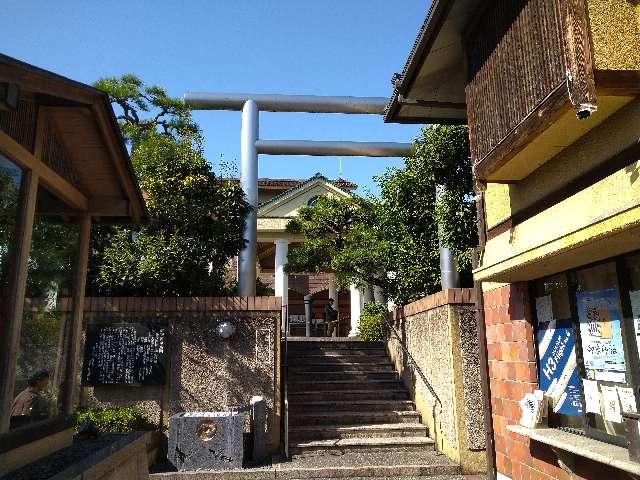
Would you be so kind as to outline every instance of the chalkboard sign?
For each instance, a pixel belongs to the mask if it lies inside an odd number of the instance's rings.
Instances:
[[[83,385],[132,384],[151,385],[164,384],[166,376],[165,365],[165,349],[164,343],[166,326],[148,321],[143,323],[100,325],[88,325],[86,334],[83,371]]]

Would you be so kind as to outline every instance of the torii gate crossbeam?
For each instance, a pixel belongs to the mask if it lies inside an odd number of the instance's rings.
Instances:
[[[184,98],[186,105],[197,110],[242,110],[240,174],[240,180],[246,199],[253,209],[245,221],[244,237],[247,241],[245,248],[240,252],[238,262],[238,296],[255,296],[257,235],[258,177],[258,154],[284,155],[345,156],[389,157],[404,157],[411,151],[411,144],[405,143],[383,142],[314,141],[304,140],[259,140],[259,111],[358,114],[371,114],[382,115],[388,99],[377,97],[335,97],[300,95],[217,93],[187,93]]]

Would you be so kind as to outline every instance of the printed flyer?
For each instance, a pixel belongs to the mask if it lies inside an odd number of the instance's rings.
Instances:
[[[626,369],[622,339],[620,320],[617,304],[617,292],[615,288],[594,291],[578,292],[577,299],[584,363],[588,379],[621,383],[626,381]]]
[[[552,320],[548,322],[538,323],[537,339],[540,362],[540,388],[551,398],[551,402],[554,412],[572,416],[578,416],[582,414],[582,405],[575,350],[575,341],[570,320]],[[550,316],[547,312],[546,319]]]

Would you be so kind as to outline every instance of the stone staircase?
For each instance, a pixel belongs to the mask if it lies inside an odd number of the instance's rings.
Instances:
[[[448,479],[460,478],[460,467],[435,451],[434,442],[429,438],[426,426],[420,423],[420,415],[393,366],[382,343],[327,338],[309,339],[289,338],[288,350],[289,449],[295,464],[322,467],[323,478],[345,478],[374,477],[381,478],[434,477]]]

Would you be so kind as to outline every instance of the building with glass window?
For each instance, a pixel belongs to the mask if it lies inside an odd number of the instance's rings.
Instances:
[[[144,203],[117,123],[106,93],[5,56],[0,56],[0,475],[70,444],[73,432],[71,416],[78,402],[79,354],[81,348],[84,295],[90,234],[93,222],[139,224],[146,215]],[[61,314],[55,305],[62,296],[73,302],[69,314]]]
[[[357,188],[356,184],[342,178],[331,180],[318,173],[307,179],[265,178],[258,179],[257,244],[257,263],[256,268],[259,281],[277,295],[285,298],[290,321],[290,334],[296,336],[305,334],[305,319],[304,295],[311,294],[314,300],[312,307],[313,328],[312,333],[320,336],[325,334],[324,310],[329,298],[334,298],[334,307],[339,310],[341,318],[339,336],[347,336],[353,329],[358,320],[351,310],[351,296],[357,297],[359,308],[362,297],[357,289],[338,291],[331,272],[317,274],[306,272],[285,275],[284,268],[289,249],[294,248],[304,239],[300,236],[286,231],[287,224],[297,213],[300,207],[314,205],[321,196],[337,198],[349,198]],[[237,276],[237,257],[232,260],[231,272],[233,276]]]
[[[477,198],[480,244],[474,275],[479,293],[479,336],[483,342],[488,451],[492,478],[561,478],[618,479],[640,474],[640,464],[628,442],[638,436],[637,414],[640,390],[640,28],[639,2],[600,0],[527,0],[495,3],[472,0],[434,0],[401,75],[394,76],[394,92],[386,112],[387,122],[468,123]],[[542,390],[549,405],[535,428],[521,425],[523,398],[537,390]],[[535,399],[523,405],[535,413]]]

